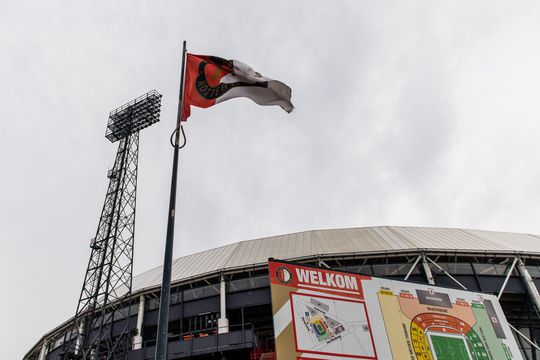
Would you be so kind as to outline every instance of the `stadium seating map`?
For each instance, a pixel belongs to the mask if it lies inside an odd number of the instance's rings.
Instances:
[[[345,360],[349,359],[396,360],[524,360],[498,301],[493,295],[387,279],[300,265],[288,262],[269,261],[269,267],[277,360]]]
[[[409,290],[405,290],[395,293],[389,288],[381,287],[378,293],[378,297],[392,353],[408,353],[412,355],[411,359],[432,360],[486,360],[495,359],[508,360],[515,359],[512,351],[506,344],[507,337],[501,324],[501,320],[495,309],[493,301],[477,294],[463,292],[462,297],[452,300],[448,293],[431,288],[423,289],[418,288],[413,292]],[[398,323],[395,319],[402,319]]]

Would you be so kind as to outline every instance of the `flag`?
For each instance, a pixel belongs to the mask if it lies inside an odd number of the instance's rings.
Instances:
[[[229,60],[213,56],[188,54],[186,64],[184,93],[181,119],[185,122],[190,115],[190,105],[206,108],[229,99],[240,97],[246,97],[261,105],[277,105],[290,113],[294,107],[291,101],[291,89],[282,82],[265,77],[255,71],[249,66],[237,60]]]

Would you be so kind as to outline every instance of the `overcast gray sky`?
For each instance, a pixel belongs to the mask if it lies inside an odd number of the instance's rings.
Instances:
[[[2,286],[0,305],[2,359],[18,359],[45,333],[74,314],[90,251],[88,243],[95,234],[116,147],[103,137],[109,111],[154,88],[163,94],[162,121],[141,133],[135,260],[136,274],[162,264],[172,156],[168,140],[176,115],[182,40],[187,40],[189,52],[239,59],[265,75],[291,85],[296,110],[290,115],[276,107],[260,107],[246,99],[235,99],[206,110],[194,108],[186,127],[188,144],[181,153],[175,257],[246,239],[313,229],[384,225],[458,227],[540,234],[540,141],[540,88],[540,4],[536,1],[505,2],[487,1],[256,1],[2,1],[0,13],[0,162],[3,168],[0,185],[0,271]]]

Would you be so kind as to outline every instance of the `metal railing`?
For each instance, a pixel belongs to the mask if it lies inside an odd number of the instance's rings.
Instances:
[[[256,338],[253,324],[248,323],[233,325],[228,326],[229,331],[225,333],[219,333],[219,328],[217,326],[208,328],[203,330],[191,331],[173,335],[168,337],[169,355],[177,355],[181,357],[186,357],[236,348],[254,348],[257,344],[257,338]],[[129,360],[141,360],[146,359],[146,354],[153,354],[156,341],[153,339],[143,342],[141,349],[133,351],[131,356],[129,356]]]

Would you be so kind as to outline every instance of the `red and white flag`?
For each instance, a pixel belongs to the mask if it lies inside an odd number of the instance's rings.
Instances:
[[[236,60],[227,60],[219,57],[202,55],[196,55],[187,53],[184,93],[181,120],[185,122],[190,115],[190,106],[192,105],[203,108],[209,107],[226,100],[238,97],[246,97],[261,105],[277,105],[290,113],[294,107],[291,101],[291,89],[283,83],[263,76],[244,63]]]

